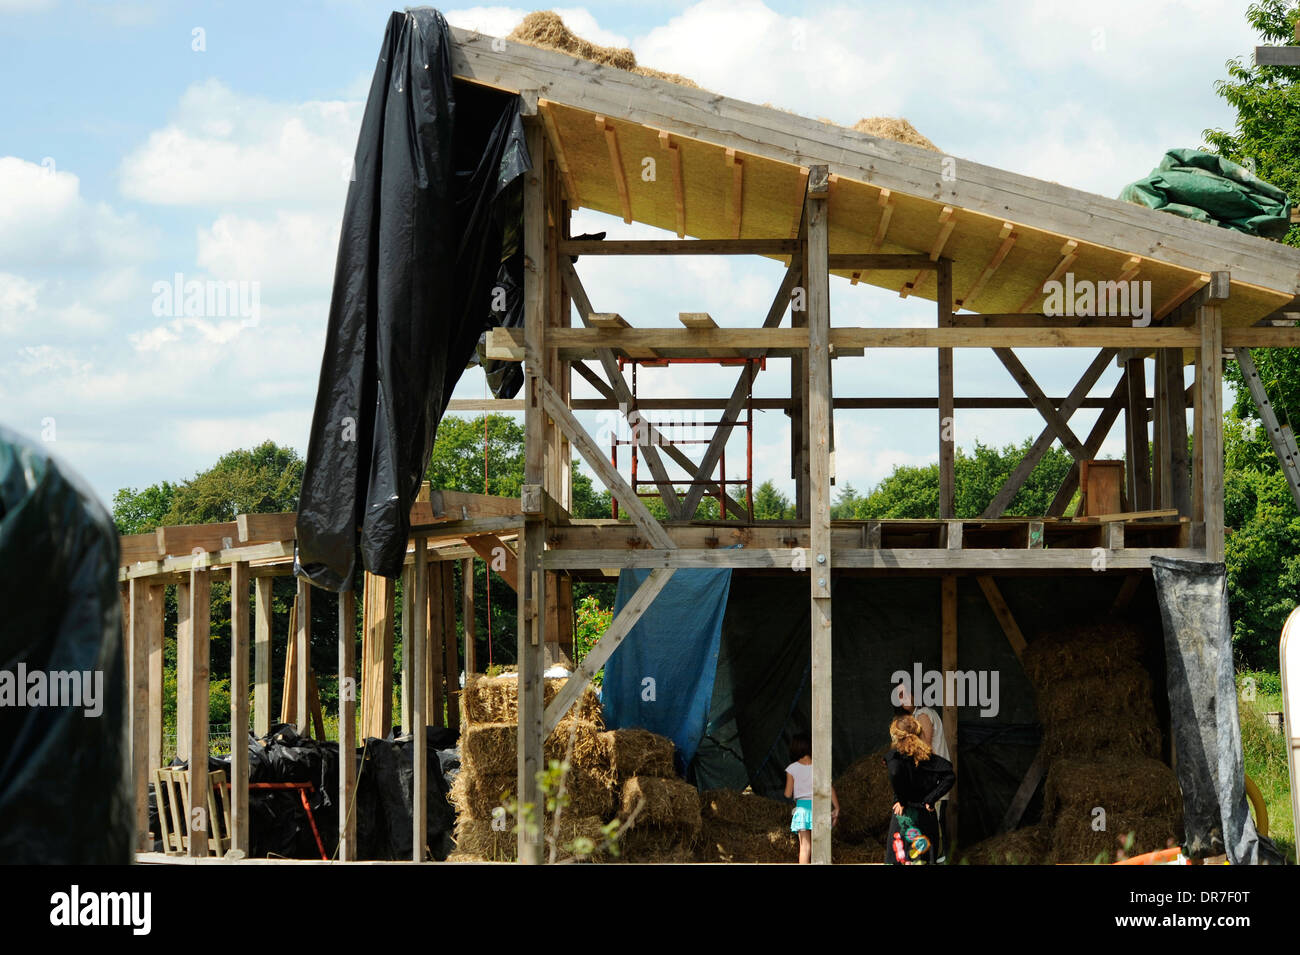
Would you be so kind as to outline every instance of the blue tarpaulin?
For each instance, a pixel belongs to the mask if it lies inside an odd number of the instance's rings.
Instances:
[[[673,739],[684,768],[693,758],[703,736],[713,692],[723,620],[730,588],[731,570],[678,569],[606,664],[602,693],[605,723],[610,729],[640,727]],[[651,572],[638,569],[621,571],[615,605],[616,615]]]

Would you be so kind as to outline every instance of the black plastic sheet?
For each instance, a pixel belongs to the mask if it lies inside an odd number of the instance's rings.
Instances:
[[[1269,839],[1259,836],[1249,812],[1232,653],[1232,642],[1224,564],[1152,556],[1151,560],[1161,613],[1166,648],[1167,686],[1176,754],[1176,770],[1183,797],[1187,855],[1194,859],[1226,854],[1231,864],[1282,864],[1284,859]]]
[[[129,863],[134,849],[134,795],[131,783],[122,610],[117,581],[118,539],[112,519],[83,480],[34,443],[0,427],[0,681],[0,790],[0,863],[48,864]],[[49,694],[49,677],[56,673],[75,675],[80,688],[97,697],[93,706],[51,704],[70,700],[71,680],[62,680],[59,701]],[[48,684],[44,702],[35,694],[37,673]]]
[[[343,220],[326,341],[298,511],[296,572],[331,591],[352,587],[358,543],[366,570],[391,578],[400,574],[409,528],[409,512],[425,470],[448,399],[486,327],[519,322],[522,259],[519,252],[522,176],[530,167],[516,96],[452,80],[447,23],[436,10],[421,8],[391,15],[364,113]],[[494,290],[501,274],[512,279],[504,307]],[[509,388],[504,375],[490,367],[499,388]]]

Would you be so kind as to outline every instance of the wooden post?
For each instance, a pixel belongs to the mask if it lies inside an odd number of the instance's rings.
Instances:
[[[1213,562],[1224,561],[1224,497],[1223,406],[1221,365],[1222,343],[1222,310],[1217,304],[1198,307],[1197,319],[1201,334],[1201,345],[1198,351],[1197,368],[1197,386],[1203,423],[1198,446],[1203,475],[1202,486],[1206,559]]]
[[[958,772],[958,752],[957,711],[954,700],[949,698],[946,689],[949,684],[947,674],[958,669],[957,618],[957,578],[949,573],[941,578],[942,669],[945,675],[945,693],[941,717],[954,774]],[[957,822],[958,788],[955,783],[948,797],[946,847],[957,842]]]
[[[1168,506],[1177,508],[1181,516],[1191,516],[1190,475],[1187,440],[1187,428],[1183,357],[1182,349],[1162,349],[1165,379],[1167,425],[1166,430],[1168,441],[1166,456],[1171,494],[1171,502]]]
[[[791,426],[791,476],[795,484],[795,518],[801,521],[808,519],[808,488],[810,463],[808,451],[809,435],[809,406],[807,356],[797,349],[790,356],[791,386],[790,422]],[[806,200],[800,227],[798,261],[803,308],[791,308],[791,328],[807,328],[809,324],[808,290],[809,284],[807,204]]]
[[[395,580],[365,572],[363,576],[364,586],[362,672],[362,731],[364,735],[385,738],[392,728],[392,701],[395,589]],[[404,618],[403,627],[408,628],[408,622]],[[404,630],[404,644],[408,631]]]
[[[230,708],[231,767],[230,772],[230,826],[231,848],[247,856],[250,850],[249,819],[249,753],[248,744],[249,722],[248,692],[249,684],[249,579],[249,563],[240,561],[230,566],[231,623]]]
[[[423,862],[425,858],[425,845],[427,837],[427,754],[426,750],[427,724],[424,671],[427,634],[426,610],[428,597],[427,542],[424,537],[415,537],[415,550],[413,608],[413,631],[410,635],[411,649],[411,664],[410,679],[413,761],[413,781],[412,862]]]
[[[191,582],[179,582],[176,587],[177,611],[176,646],[176,702],[175,755],[179,760],[188,761],[190,753],[189,749],[191,732],[192,692],[194,677],[191,654],[193,640],[191,629]]]
[[[307,580],[300,577],[297,581],[297,604],[298,610],[296,624],[296,680],[295,715],[297,730],[300,735],[308,735],[311,723],[309,696],[309,688],[311,669],[310,643],[311,627],[311,586]]]
[[[158,765],[151,761],[151,737],[153,726],[153,711],[157,710],[161,724],[162,697],[151,692],[151,663],[155,645],[161,657],[161,637],[163,621],[163,588],[141,579],[132,579],[128,587],[130,657],[130,685],[132,693],[131,749],[136,808],[136,825],[139,838],[138,848],[143,851],[152,850],[152,841],[149,837],[147,794],[152,771]]]
[[[440,728],[444,725],[443,717],[444,697],[443,665],[444,657],[443,572],[443,561],[435,560],[428,564],[428,599],[424,609],[427,616],[427,641],[424,662],[425,696],[428,716],[427,725]]]
[[[150,704],[148,722],[148,767],[150,771],[162,767],[163,738],[165,606],[166,585],[150,586],[149,603],[151,609],[148,651],[148,689]]]
[[[203,857],[209,854],[208,838],[214,825],[207,812],[209,783],[208,771],[209,733],[210,576],[206,567],[191,569],[188,590],[191,683],[188,750],[189,756],[190,830],[189,857]]]
[[[349,589],[339,592],[338,659],[339,694],[338,740],[339,752],[339,840],[337,858],[345,862],[354,860],[356,853],[356,818],[354,810],[357,778],[356,743],[356,705],[357,691],[356,668],[356,629],[355,592]]]
[[[955,428],[953,348],[939,348],[938,352],[939,460],[940,486],[940,519],[954,517],[955,477]],[[938,316],[938,327],[943,328],[952,326],[952,264],[950,259],[939,258],[937,272],[938,294],[937,298]]]
[[[1163,372],[1163,363],[1157,351],[1153,361],[1152,459],[1152,509],[1164,509],[1171,506],[1172,495],[1167,458],[1167,424],[1168,420],[1166,394],[1166,377]]]
[[[534,806],[531,826],[520,825],[517,842],[519,862],[539,865],[543,860],[544,809],[535,776],[543,767],[543,713],[542,674],[544,666],[545,616],[545,575],[540,565],[546,530],[544,515],[529,514],[518,549],[518,697],[517,791],[519,804]],[[546,416],[542,406],[542,390],[546,377],[545,350],[546,310],[548,298],[546,260],[547,254],[546,189],[542,172],[545,167],[546,143],[543,124],[535,114],[526,120],[528,149],[534,163],[524,182],[524,286],[526,355],[525,366],[525,484],[545,487]]]
[[[462,575],[462,610],[464,641],[465,671],[467,675],[478,672],[476,650],[476,614],[474,588],[474,557],[461,559]],[[565,447],[569,447],[566,438]]]
[[[411,696],[410,692],[412,635],[414,631],[413,610],[413,567],[405,567],[402,574],[403,590],[401,611],[402,615],[401,686],[400,696],[401,716],[401,725],[403,734],[409,734],[411,730]]]
[[[1147,404],[1144,358],[1136,357],[1126,361],[1127,402],[1126,409],[1126,459],[1129,505],[1129,510],[1138,511],[1152,509],[1148,432],[1147,424],[1149,416]]]
[[[271,721],[272,644],[273,616],[273,577],[260,577],[255,579],[254,694],[254,734],[260,738],[269,734]]]
[[[454,582],[454,570],[452,561],[441,561],[439,565],[443,576],[442,626],[443,636],[443,671],[445,683],[444,699],[446,708],[445,725],[452,730],[459,730],[460,669],[457,642]]]
[[[828,254],[829,183],[827,166],[810,167],[804,216],[807,226],[805,285],[807,293],[809,340],[807,363],[809,489],[808,494],[811,554],[809,560],[812,676],[811,685],[813,772],[813,808],[812,861],[816,864],[832,863],[831,794],[832,766],[832,559],[830,503],[830,438],[832,398],[829,337],[830,325]]]

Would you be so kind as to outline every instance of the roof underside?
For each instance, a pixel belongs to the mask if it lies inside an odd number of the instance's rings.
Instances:
[[[1077,281],[1149,280],[1156,318],[1207,283],[1210,270],[1229,270],[1234,281],[1224,309],[1225,325],[1249,325],[1290,303],[1300,290],[1300,251],[1288,246],[864,134],[852,130],[512,42],[494,51],[489,37],[454,28],[453,71],[460,78],[518,92],[535,93],[562,168],[571,204],[698,238],[792,238],[798,234],[808,165],[827,164],[832,174],[829,229],[830,253],[924,253],[953,259],[954,296],[964,309],[984,313],[1041,312],[1043,281],[1069,270]],[[937,290],[932,272],[863,271],[858,281],[896,291],[934,300]],[[642,179],[644,157],[656,159],[653,181]],[[618,155],[624,189],[620,190],[612,146]],[[680,157],[680,183],[673,171],[673,151]]]

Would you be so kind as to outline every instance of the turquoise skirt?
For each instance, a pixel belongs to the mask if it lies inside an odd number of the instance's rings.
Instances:
[[[790,832],[812,831],[812,799],[798,799],[793,811]]]

